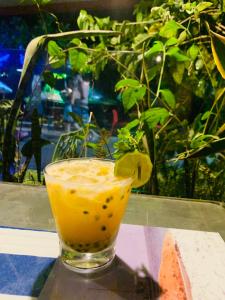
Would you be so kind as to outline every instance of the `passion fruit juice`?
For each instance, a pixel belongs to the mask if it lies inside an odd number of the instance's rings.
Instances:
[[[131,189],[132,178],[114,177],[114,163],[110,161],[94,159],[73,159],[67,160],[48,165],[45,171],[46,184],[52,210],[55,220],[57,229],[61,242],[69,249],[82,253],[93,253],[98,252],[112,245],[116,237],[128,200]]]

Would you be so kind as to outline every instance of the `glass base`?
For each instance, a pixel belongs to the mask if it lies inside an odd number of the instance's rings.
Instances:
[[[115,250],[113,246],[112,247],[93,253],[86,253],[78,252],[74,250],[66,250],[62,248],[61,253],[61,259],[65,267],[72,271],[85,274],[96,272],[102,270],[106,268],[112,263],[113,259],[115,256]]]

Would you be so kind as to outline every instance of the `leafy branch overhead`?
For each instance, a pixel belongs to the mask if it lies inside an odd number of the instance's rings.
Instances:
[[[10,173],[10,167],[14,162],[15,153],[10,153],[8,150],[8,145],[15,145],[15,134],[16,126],[15,126],[22,102],[25,95],[25,92],[28,84],[31,79],[33,70],[37,63],[40,56],[43,52],[50,41],[69,40],[76,37],[82,38],[80,37],[100,36],[104,35],[109,36],[115,36],[119,34],[118,32],[108,31],[94,31],[85,30],[81,31],[75,31],[52,34],[40,36],[32,40],[28,45],[25,54],[23,68],[20,79],[17,92],[15,97],[6,129],[4,142],[3,149],[3,179],[11,181],[12,177]],[[59,51],[58,47],[56,51],[58,56]]]
[[[82,73],[91,72],[96,78],[110,66],[114,71],[110,75],[118,74],[118,79],[115,85],[115,92],[123,107],[128,123],[118,131],[118,140],[115,144],[115,157],[119,157],[125,153],[136,149],[149,154],[153,163],[153,175],[151,181],[147,187],[148,192],[159,194],[160,184],[164,188],[169,179],[168,169],[173,167],[176,173],[184,173],[187,196],[193,195],[194,188],[196,175],[207,159],[210,154],[222,164],[225,149],[224,136],[225,102],[225,42],[224,5],[223,1],[184,1],[180,0],[160,1],[141,0],[136,5],[134,11],[135,21],[125,20],[121,22],[112,20],[108,17],[98,18],[81,9],[77,22],[79,30],[74,32],[66,32],[38,37],[28,45],[18,91],[12,108],[9,122],[6,131],[5,143],[3,149],[5,178],[9,177],[9,170],[12,158],[7,151],[8,145],[12,144],[15,131],[15,124],[24,94],[25,88],[31,77],[32,71],[42,50],[48,49],[49,64],[54,68],[58,68],[69,63],[73,71]],[[179,159],[179,165],[182,169],[177,170],[175,165],[169,163],[174,159]],[[49,72],[45,72],[45,77],[51,82],[54,82]],[[64,137],[66,141],[71,141],[71,137]],[[64,140],[62,139],[60,143],[62,150]]]

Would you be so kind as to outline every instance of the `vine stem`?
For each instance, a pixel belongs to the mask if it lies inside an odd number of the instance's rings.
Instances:
[[[89,119],[85,129],[84,142],[81,150],[80,153],[79,157],[81,157],[84,151],[84,156],[87,157],[87,142],[88,136],[90,132],[90,125],[93,114],[93,112],[90,112]]]
[[[210,117],[211,114],[215,106],[219,100],[224,94],[225,92],[225,88],[224,88],[215,100],[210,110],[210,114],[209,117],[208,117],[203,130],[203,134],[205,134],[207,129]]]
[[[154,20],[145,21],[133,22],[126,23],[125,25],[130,26],[137,25],[152,24],[157,23],[161,21],[162,21],[161,17],[160,19]],[[117,23],[116,26],[120,26],[124,24],[122,23]]]
[[[125,64],[120,63],[120,61],[115,58],[111,55],[108,56],[122,67],[133,76],[138,80],[140,79],[132,72],[126,67],[128,66],[123,65]]]
[[[164,48],[162,59],[162,67],[161,67],[159,80],[157,88],[156,95],[151,105],[151,107],[154,105],[157,100],[159,96],[161,86],[163,74],[164,73],[165,61],[166,56],[165,47]]]
[[[156,134],[157,137],[167,126],[173,119],[173,117],[172,117],[168,119],[166,123],[162,126]]]
[[[225,99],[224,97],[220,106],[217,111],[216,115],[212,122],[210,126],[210,129],[213,128],[214,124],[216,121],[217,118],[217,126],[218,124],[219,114],[220,114],[222,109],[223,109],[225,101]]]
[[[203,39],[207,39],[210,40],[210,37],[207,35],[200,35],[202,36],[195,37],[187,41],[182,42],[180,45],[183,45],[198,41]]]

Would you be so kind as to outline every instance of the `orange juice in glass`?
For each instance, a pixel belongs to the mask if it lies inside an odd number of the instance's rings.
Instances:
[[[114,245],[121,221],[127,204],[131,189],[132,178],[114,177],[114,162],[111,161],[87,158],[88,159],[71,159],[59,161],[51,164],[46,167],[44,171],[48,194],[60,241],[62,262],[70,269],[79,272],[86,273],[104,268],[112,262],[115,254]]]

